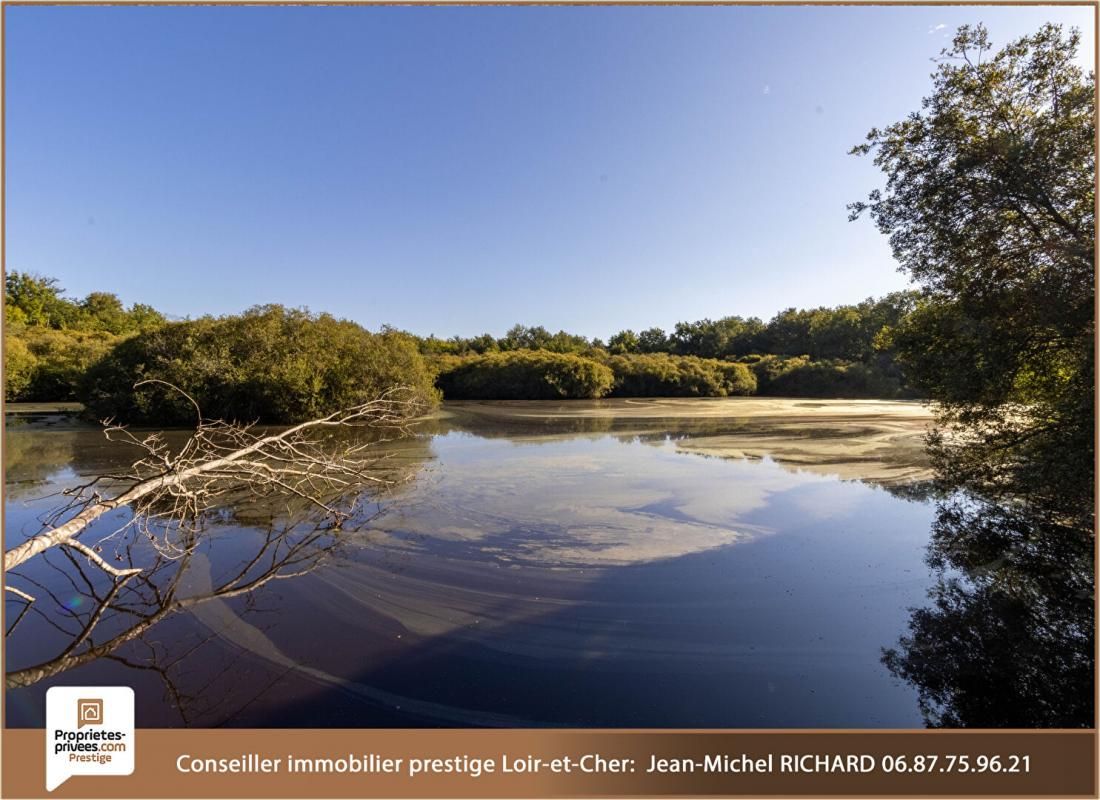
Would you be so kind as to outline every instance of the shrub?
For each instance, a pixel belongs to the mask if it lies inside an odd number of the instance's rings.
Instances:
[[[175,385],[196,399],[205,417],[231,420],[288,423],[315,418],[368,401],[397,384],[411,388],[421,410],[438,400],[429,369],[409,336],[391,330],[376,335],[351,322],[276,306],[261,306],[240,315],[172,323],[121,342],[85,375],[80,396],[91,414],[121,421],[160,424],[186,424],[195,421],[195,410],[183,396],[159,385],[135,392],[133,385],[140,380],[158,379]]]
[[[11,401],[28,399],[29,392],[37,367],[37,359],[27,346],[24,340],[11,333],[9,328],[8,334],[4,338],[4,365],[5,399]]]
[[[86,370],[109,352],[111,348],[121,337],[100,331],[60,330],[37,326],[10,325],[5,336],[5,395],[7,399],[21,401],[69,401],[77,398],[77,386]]]
[[[610,391],[613,381],[611,369],[595,361],[575,355],[538,350],[518,350],[506,352],[493,352],[460,360],[441,363],[437,384],[447,399],[578,399],[603,397]]]
[[[616,376],[612,395],[622,397],[658,397],[662,396],[713,397],[754,394],[756,387],[756,378],[751,370],[744,364],[687,356],[673,356],[665,354],[614,355],[607,361]]]
[[[836,398],[895,398],[903,395],[902,384],[897,376],[863,363],[838,360],[812,360],[807,356],[787,357],[768,355],[755,358],[750,366],[758,378],[759,394],[770,396]]]

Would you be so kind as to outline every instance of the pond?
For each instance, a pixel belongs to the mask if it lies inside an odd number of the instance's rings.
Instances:
[[[891,675],[881,657],[905,632],[911,608],[923,605],[934,578],[924,560],[934,509],[920,488],[929,475],[920,440],[931,417],[918,403],[739,399],[447,404],[409,439],[377,445],[389,456],[386,468],[408,479],[364,505],[359,524],[344,531],[321,530],[291,512],[257,503],[226,510],[205,524],[200,545],[182,558],[162,560],[118,597],[109,597],[111,582],[79,554],[56,550],[8,573],[7,582],[37,598],[22,618],[23,600],[7,596],[8,726],[42,726],[45,689],[54,684],[131,685],[136,691],[140,727],[209,726],[281,727],[562,726],[635,727],[922,727],[916,689]],[[95,475],[124,471],[134,454],[61,412],[7,417],[6,549],[38,531],[62,490]],[[111,536],[127,519],[120,510],[94,524],[80,539],[101,546],[104,557],[153,563],[126,534]]]

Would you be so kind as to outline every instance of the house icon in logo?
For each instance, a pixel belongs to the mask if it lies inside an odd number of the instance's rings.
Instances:
[[[77,699],[77,725],[78,729],[88,725],[103,725],[103,699],[95,698],[97,699]]]

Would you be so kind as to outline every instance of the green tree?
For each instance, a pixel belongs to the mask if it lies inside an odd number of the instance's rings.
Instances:
[[[97,330],[102,330],[116,335],[131,332],[130,321],[124,306],[118,296],[112,293],[104,292],[92,292],[79,304],[82,314],[86,319],[81,326]]]
[[[678,355],[689,355],[714,358],[721,352],[722,341],[714,323],[709,319],[705,319],[694,322],[677,322],[669,338],[670,350]]]
[[[664,330],[658,327],[652,327],[641,332],[638,337],[638,348],[641,353],[651,353],[668,352],[669,348],[669,343],[668,338]]]
[[[883,656],[890,671],[916,685],[927,724],[958,726],[1091,726],[1094,652],[1094,360],[1095,131],[1094,80],[1074,64],[1080,36],[1051,24],[994,52],[987,30],[980,25],[960,27],[933,76],[933,90],[919,111],[886,128],[873,130],[854,153],[871,153],[888,178],[885,189],[852,206],[853,218],[866,211],[889,238],[896,260],[923,288],[914,312],[882,330],[910,377],[939,403],[941,427],[931,442],[939,489],[947,499],[939,501],[928,561],[942,571],[928,607],[911,613],[909,634]]]
[[[105,331],[58,330],[42,327],[28,327],[22,337],[35,360],[29,384],[21,399],[33,401],[71,401],[77,399],[77,388],[89,368],[103,358],[120,339]]]
[[[885,189],[852,206],[853,218],[866,211],[889,239],[897,262],[924,287],[920,306],[892,336],[909,374],[942,404],[945,424],[961,426],[952,446],[944,439],[941,450],[958,481],[984,493],[1011,495],[1023,484],[1039,480],[1050,486],[1051,502],[1091,531],[1093,486],[1094,186],[1094,80],[1073,63],[1080,35],[1050,24],[994,53],[985,27],[961,27],[933,75],[934,87],[921,111],[883,129],[873,129],[855,154],[871,153],[888,178]]]
[[[473,352],[479,354],[499,350],[499,347],[495,338],[490,333],[486,333],[466,340],[468,349]]]
[[[76,305],[62,297],[64,291],[55,279],[12,270],[5,275],[5,306],[19,310],[19,319],[29,325],[59,328],[70,327],[79,315]]]
[[[777,313],[768,323],[763,338],[763,351],[771,354],[792,356],[809,355],[812,348],[811,341],[811,328],[814,312],[792,308]]]
[[[615,334],[608,339],[607,348],[610,353],[617,355],[627,353],[635,353],[639,351],[639,336],[632,330],[628,329],[619,332]]]
[[[591,345],[585,337],[561,330],[551,336],[549,340],[543,347],[551,352],[564,353],[582,353],[589,349]]]
[[[165,316],[150,306],[144,304],[134,303],[127,313],[127,323],[126,332],[142,332],[154,329],[163,325],[167,322]]]
[[[859,346],[861,334],[860,316],[856,310],[848,305],[833,309],[820,308],[810,313],[809,319],[808,334],[810,342],[808,353],[815,358],[833,358],[856,359],[861,355]]]

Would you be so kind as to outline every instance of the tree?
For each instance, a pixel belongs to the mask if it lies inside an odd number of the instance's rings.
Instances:
[[[792,308],[788,308],[776,314],[768,324],[764,333],[765,346],[763,350],[771,354],[792,356],[809,355],[812,348],[810,329],[814,312]]]
[[[665,354],[613,355],[607,363],[615,375],[611,395],[617,397],[719,397],[754,394],[758,383],[749,367],[743,364],[696,357]]]
[[[87,319],[86,326],[118,335],[129,332],[130,328],[128,316],[124,306],[118,296],[112,293],[104,292],[93,292],[88,294],[80,304],[80,309]]]
[[[56,279],[14,271],[5,276],[5,347],[15,368],[5,372],[5,395],[9,400],[28,401],[66,401],[75,399],[78,384],[87,370],[124,337],[162,327],[166,322],[163,315],[146,305],[136,304],[127,311],[117,296],[106,292],[92,292],[81,302],[66,299]]]
[[[653,327],[641,332],[638,337],[638,347],[640,352],[649,353],[668,352],[669,346],[668,338],[663,329],[656,327]]]
[[[1094,78],[1073,64],[1080,36],[1049,24],[993,53],[988,32],[981,25],[960,27],[933,76],[933,91],[919,111],[884,129],[874,129],[853,153],[870,154],[887,176],[886,188],[851,206],[853,219],[866,211],[889,238],[897,262],[923,287],[914,312],[882,329],[910,378],[938,401],[940,428],[930,439],[940,496],[927,561],[941,573],[928,608],[912,611],[908,634],[882,658],[892,673],[915,684],[928,725],[1091,726],[1094,637],[1094,342],[1095,140]]]
[[[525,349],[545,349],[551,338],[549,331],[542,326],[527,327],[521,324],[516,324],[506,332],[505,336],[499,340],[500,349],[506,351]]]
[[[590,343],[585,337],[578,335],[569,333],[561,329],[557,333],[552,335],[549,340],[543,347],[551,352],[562,353],[582,353],[590,348]]]
[[[19,399],[43,401],[70,401],[76,399],[76,388],[90,368],[108,354],[120,339],[106,332],[73,330],[60,330],[34,326],[26,329],[21,336],[10,336],[14,340],[21,338],[28,350],[34,358],[33,369],[24,393],[19,395]]]
[[[17,271],[10,271],[5,278],[5,306],[18,310],[19,321],[32,325],[61,328],[70,326],[78,314],[75,304],[61,297],[64,291],[58,284],[56,279],[39,276]]]
[[[491,334],[486,333],[465,341],[468,349],[476,353],[481,354],[487,352],[499,350],[496,340]]]
[[[852,306],[842,306],[835,309],[818,309],[811,314],[809,327],[810,355],[816,358],[856,360],[861,360],[868,355],[866,345],[871,345],[865,334],[862,317],[858,309]]]
[[[128,315],[129,319],[127,331],[142,332],[154,329],[167,323],[165,316],[149,305],[138,303],[134,303],[130,308]]]
[[[960,27],[933,76],[933,91],[918,112],[885,128],[872,130],[854,154],[870,153],[887,176],[886,188],[851,206],[853,219],[866,211],[885,234],[902,269],[920,283],[924,291],[918,309],[892,338],[910,375],[941,404],[944,424],[961,426],[944,463],[964,485],[982,492],[1009,495],[1025,481],[1046,482],[1052,502],[1091,531],[1093,486],[1094,184],[1094,79],[1073,64],[1080,34],[1049,24],[994,53],[984,26]]]
[[[639,351],[639,336],[632,330],[628,329],[619,332],[610,337],[607,344],[608,349],[610,353],[618,355],[628,353],[635,353]]]

